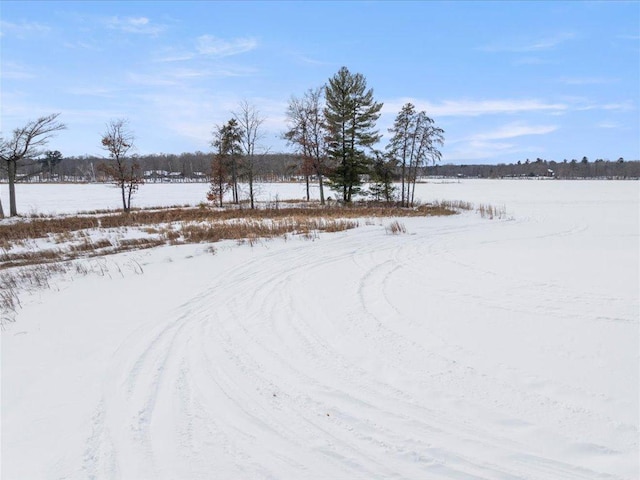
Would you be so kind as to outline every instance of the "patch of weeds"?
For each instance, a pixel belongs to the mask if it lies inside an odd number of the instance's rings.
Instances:
[[[385,227],[385,231],[389,234],[397,235],[398,234],[405,234],[407,231],[405,225],[397,220],[395,220]]]
[[[480,214],[482,218],[495,219],[493,218],[501,219],[506,218],[506,209],[504,206],[496,207],[492,205],[485,204],[481,204],[477,207],[476,211]]]

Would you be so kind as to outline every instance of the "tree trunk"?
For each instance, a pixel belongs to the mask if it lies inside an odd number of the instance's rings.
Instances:
[[[309,175],[307,174],[305,174],[306,190],[306,199],[308,203],[310,200],[310,190],[309,179]]]
[[[121,182],[120,186],[121,190],[121,194],[123,205],[123,209],[125,213],[128,212],[127,204],[126,199],[125,190],[125,186],[124,182]]]
[[[239,201],[238,195],[237,174],[237,168],[236,159],[232,157],[232,189],[233,203],[238,205]]]
[[[126,211],[129,212],[131,207],[130,208],[132,194],[134,190],[134,185],[135,184],[131,183],[127,186],[128,193],[127,198],[127,207]]]
[[[321,205],[325,205],[324,191],[323,188],[323,179],[321,174],[318,174],[319,180],[319,185],[320,197]]]
[[[15,183],[17,166],[15,161],[10,160],[8,163],[8,170],[9,190],[10,212],[10,216],[17,216],[16,198],[15,191]]]
[[[3,210],[1,198],[0,199],[0,219],[4,219],[4,212]]]
[[[254,200],[253,179],[253,170],[252,172],[253,167],[251,165],[251,169],[249,172],[249,185],[250,203],[251,209],[255,208],[254,204]]]
[[[403,156],[403,160],[401,172],[401,207],[405,207],[405,180],[406,164],[406,160]]]

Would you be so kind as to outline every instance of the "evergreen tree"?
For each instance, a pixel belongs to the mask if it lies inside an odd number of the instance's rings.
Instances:
[[[389,203],[394,199],[394,193],[396,189],[393,184],[394,174],[398,162],[389,156],[384,156],[379,152],[375,152],[375,158],[372,165],[371,172],[371,184],[369,188],[371,194],[377,202],[383,200]]]
[[[222,196],[226,190],[225,183],[228,183],[232,191],[232,200],[234,204],[239,204],[238,185],[239,157],[242,153],[241,140],[242,130],[235,118],[231,118],[225,125],[216,128],[213,133],[213,139],[211,144],[217,149],[211,166],[212,170],[212,188],[210,192],[211,200],[215,201],[217,200],[222,207]]]
[[[370,149],[381,137],[375,129],[375,123],[379,117],[382,104],[374,101],[372,88],[367,90],[365,77],[360,73],[352,74],[346,67],[342,67],[330,80],[325,90],[326,103],[325,112],[326,123],[328,128],[328,154],[335,161],[336,167],[330,175],[330,184],[331,188],[342,193],[342,197],[345,202],[351,202],[353,195],[359,194],[361,182],[360,176],[369,172],[369,160],[366,154],[366,149]]]

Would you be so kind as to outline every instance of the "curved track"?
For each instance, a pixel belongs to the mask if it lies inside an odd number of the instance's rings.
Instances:
[[[637,471],[638,428],[633,398],[624,398],[625,381],[638,382],[635,372],[611,379],[595,378],[626,364],[628,356],[607,356],[607,350],[638,330],[635,306],[623,295],[584,290],[561,266],[539,277],[528,274],[529,263],[515,269],[506,256],[522,259],[544,237],[556,244],[584,240],[589,226],[532,225],[537,219],[488,221],[469,214],[450,218],[405,219],[408,235],[388,235],[380,224],[310,240],[271,241],[255,247],[232,247],[215,255],[178,260],[180,249],[164,249],[145,257],[145,275],[132,279],[99,279],[116,298],[140,278],[139,288],[156,288],[160,306],[145,315],[117,314],[132,309],[135,298],[101,306],[103,318],[118,318],[117,326],[96,336],[94,357],[86,353],[88,374],[93,376],[83,409],[64,413],[81,426],[59,443],[40,441],[36,448],[50,448],[50,456],[32,455],[39,468],[19,464],[10,456],[18,418],[5,431],[2,478],[108,478],[131,479],[221,478],[390,479],[631,479]],[[49,308],[62,323],[70,308],[62,303]],[[24,418],[26,431],[37,431],[32,419]],[[172,256],[173,262],[160,262],[161,255]],[[65,291],[73,296],[74,284]]]

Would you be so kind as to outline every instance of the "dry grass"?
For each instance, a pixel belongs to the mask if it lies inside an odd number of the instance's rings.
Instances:
[[[19,293],[23,291],[32,291],[45,288],[50,288],[50,280],[52,276],[66,271],[68,267],[66,264],[55,263],[51,264],[40,264],[21,269],[15,269],[12,271],[3,271],[0,275],[0,327],[4,328],[5,324],[9,322],[13,322],[18,309],[21,305]]]
[[[179,207],[134,210],[128,214],[115,211],[101,211],[65,216],[48,217],[40,216],[20,219],[0,224],[0,326],[13,319],[21,303],[17,292],[32,289],[50,288],[49,281],[52,275],[69,271],[82,275],[90,273],[107,274],[100,261],[94,265],[74,260],[154,247],[167,244],[210,243],[231,240],[252,246],[264,240],[277,237],[287,239],[292,235],[311,240],[318,238],[319,232],[338,232],[359,227],[359,220],[370,226],[375,218],[395,218],[385,229],[390,234],[406,234],[406,228],[397,218],[407,217],[452,215],[462,210],[474,210],[471,203],[445,201],[408,208],[369,202],[355,203],[351,205],[333,204],[329,206],[297,201],[278,201],[253,210],[241,206],[218,209],[203,204],[195,208]],[[476,211],[484,218],[502,218],[505,210],[482,204]],[[212,254],[216,253],[215,247],[211,245],[206,248]],[[133,267],[136,273],[142,273],[142,268],[138,265]]]
[[[311,202],[293,203],[281,201],[276,208],[259,208],[252,210],[239,206],[220,209],[202,205],[194,208],[177,207],[173,208],[136,210],[126,214],[116,211],[66,216],[29,218],[9,223],[0,223],[0,269],[29,265],[67,261],[77,258],[111,254],[134,249],[152,248],[159,245],[210,242],[225,240],[248,241],[252,245],[259,239],[297,235],[314,239],[318,232],[336,232],[357,227],[359,218],[370,223],[372,218],[452,215],[461,210],[473,210],[474,206],[469,202],[457,201],[443,201],[407,208],[382,203],[358,202],[348,205],[336,204],[324,206]],[[484,218],[504,218],[505,211],[489,205],[481,205],[475,210]],[[392,234],[405,233],[407,229],[397,220],[385,229]],[[56,244],[56,248],[38,248],[36,239],[47,239],[47,245]],[[134,230],[139,233],[138,238],[122,238]]]
[[[397,234],[403,234],[407,232],[405,225],[397,220],[392,221],[389,225],[385,227],[385,231],[390,234],[396,235]]]
[[[506,209],[504,206],[500,207],[496,207],[492,205],[481,204],[477,207],[476,211],[480,214],[482,218],[494,219],[495,218],[502,219],[506,217]]]
[[[258,219],[274,219],[301,216],[309,218],[327,218],[390,217],[447,215],[454,214],[456,209],[440,203],[429,205],[422,205],[412,209],[364,203],[357,203],[347,206],[322,207],[313,203],[273,209],[257,209],[253,210],[233,208],[218,209],[214,208],[176,208],[139,210],[124,214],[117,212],[56,217],[52,218],[31,218],[9,224],[0,224],[0,246],[23,239],[45,238],[51,235],[64,236],[76,231],[100,228],[136,227],[149,226],[156,229],[157,225],[182,222],[219,221],[237,219],[253,220]]]

